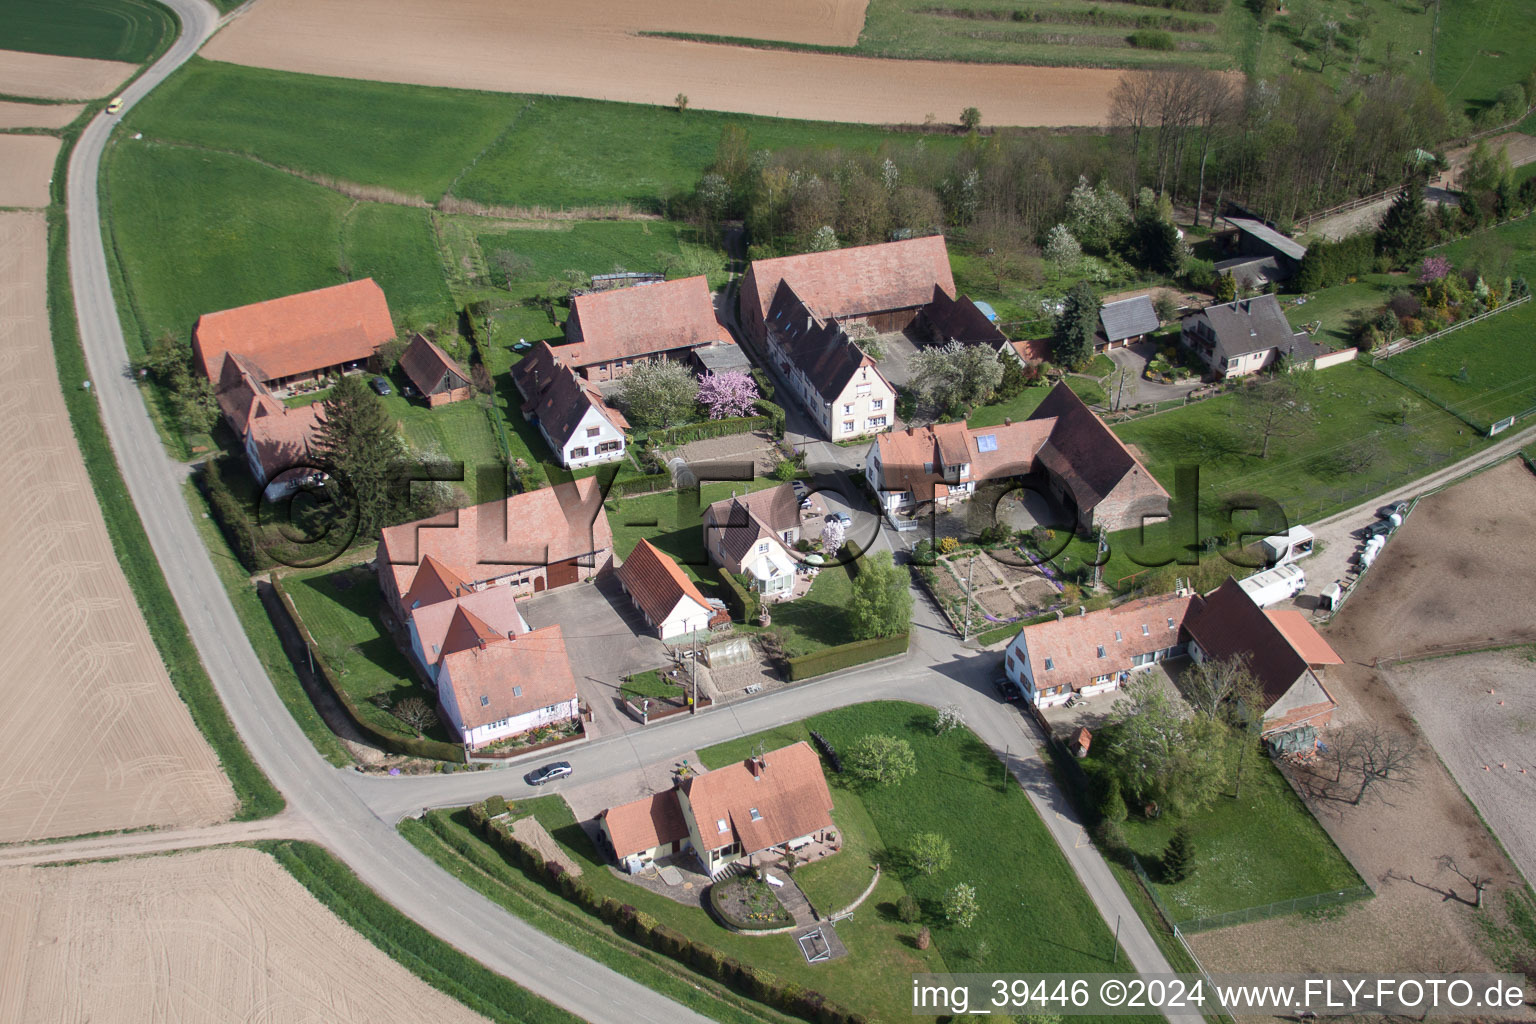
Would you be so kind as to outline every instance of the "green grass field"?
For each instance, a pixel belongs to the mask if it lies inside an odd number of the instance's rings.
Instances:
[[[481,233],[478,237],[479,246],[490,266],[493,279],[517,292],[528,291],[547,292],[551,286],[569,284],[564,272],[572,269],[588,275],[612,273],[616,271],[665,273],[672,278],[703,274],[709,278],[711,289],[725,285],[725,258],[718,250],[695,240],[692,228],[671,221],[635,220],[630,221],[550,221],[526,228]],[[511,252],[517,259],[516,276],[509,280],[495,258],[499,252]]]
[[[1244,69],[1267,77],[1290,71],[1319,72],[1322,65],[1322,29],[1329,21],[1338,25],[1337,44],[1323,77],[1340,84],[1355,71],[1366,74],[1384,71],[1389,61],[1395,70],[1428,78],[1434,18],[1433,6],[1427,12],[1422,4],[1391,0],[1320,0],[1312,4],[1288,4],[1287,13],[1270,18],[1267,26],[1261,28],[1247,3],[1231,0],[1224,18],[1246,38]],[[1448,9],[1441,17],[1442,31],[1447,23]]]
[[[1484,428],[1500,419],[1536,408],[1536,302],[1531,302],[1381,362],[1377,368],[1441,400]]]
[[[1177,922],[1360,886],[1360,878],[1269,759],[1249,753],[1240,799],[1230,797],[1230,789],[1205,810],[1178,821],[1166,815],[1153,821],[1135,815],[1124,824],[1125,839],[1153,879],[1153,889]],[[1183,823],[1190,828],[1196,857],[1194,872],[1182,882],[1170,885],[1159,881],[1157,866],[1175,827]]]
[[[355,276],[372,276],[383,290],[397,319],[412,317],[418,324],[435,323],[447,329],[454,328],[457,308],[445,280],[443,262],[434,239],[427,211],[385,204],[358,204],[344,217],[342,233],[345,267]]]
[[[1350,334],[1350,320],[1355,313],[1375,309],[1386,303],[1395,289],[1408,287],[1414,278],[1406,274],[1369,274],[1350,284],[1342,284],[1316,292],[1302,305],[1291,305],[1289,295],[1281,300],[1287,319],[1293,328],[1299,329],[1304,325],[1318,320],[1322,323],[1315,336],[1339,349],[1354,344]]]
[[[1536,63],[1536,21],[1531,18],[1529,9],[1516,0],[1441,0],[1440,31],[1435,50],[1434,80],[1452,101],[1488,103],[1504,85],[1523,81]]]
[[[696,581],[711,583],[718,578],[706,559],[703,547],[702,515],[709,504],[730,497],[733,491],[738,494],[777,485],[778,481],[764,477],[752,481],[703,483],[699,489],[698,506],[693,506],[689,491],[674,491],[611,500],[608,514],[614,537],[614,553],[621,558],[628,556],[641,538],[647,539],[659,549],[678,561],[685,571]]]
[[[5,28],[0,40],[5,49],[73,57],[103,59],[139,63],[146,61],[177,33],[177,21],[168,9],[147,0],[0,0],[0,24]]]
[[[846,565],[833,565],[819,573],[808,593],[791,601],[772,605],[770,630],[779,634],[786,655],[792,658],[849,642],[846,609],[852,594],[852,578]],[[763,632],[753,624],[736,627],[741,632]]]

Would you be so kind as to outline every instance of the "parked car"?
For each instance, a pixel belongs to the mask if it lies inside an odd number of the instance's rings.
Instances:
[[[540,786],[551,781],[570,776],[573,770],[569,762],[560,761],[545,765],[526,774],[525,781],[531,786]]]
[[[1398,501],[1384,507],[1378,511],[1378,516],[1384,519],[1388,519],[1395,515],[1400,519],[1408,514],[1409,502],[1405,501]]]
[[[1005,701],[1015,701],[1021,699],[1021,693],[1011,680],[1003,675],[999,675],[993,681],[999,697]]]
[[[1377,536],[1389,536],[1401,522],[1400,517],[1394,515],[1387,518],[1380,519],[1366,527],[1362,534],[1363,539],[1368,541]]]
[[[808,496],[809,491],[808,486],[803,480],[797,479],[791,481],[792,490],[797,498],[804,499]]]
[[[847,514],[838,512],[828,514],[827,519],[839,522],[845,527],[851,525],[851,519]]]
[[[392,389],[390,384],[387,379],[381,376],[377,376],[372,379],[371,384],[372,389],[378,394],[382,396],[386,396],[392,394]]]

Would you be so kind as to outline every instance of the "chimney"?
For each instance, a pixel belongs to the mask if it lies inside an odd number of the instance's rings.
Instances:
[[[755,779],[760,779],[766,766],[762,758],[755,756],[749,760],[749,769]]]
[[[507,640],[511,641],[515,640],[515,632],[512,630],[507,630]]]
[[[913,436],[914,432],[913,428],[910,424],[906,429],[906,433],[909,437]]]
[[[481,651],[485,651],[487,648],[486,640],[482,637],[477,640],[478,649]]]

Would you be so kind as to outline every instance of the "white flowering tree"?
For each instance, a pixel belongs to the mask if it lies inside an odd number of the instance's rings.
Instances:
[[[841,521],[829,517],[825,520],[821,534],[822,551],[827,559],[835,558],[845,539],[845,530]]]
[[[1056,224],[1049,233],[1043,252],[1045,257],[1056,267],[1058,279],[1066,274],[1076,270],[1082,256],[1081,246],[1065,224]]]

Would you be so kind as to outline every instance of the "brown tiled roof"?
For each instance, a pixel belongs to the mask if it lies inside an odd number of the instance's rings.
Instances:
[[[933,299],[935,286],[950,297],[956,293],[943,236],[935,236],[772,259],[754,261],[750,270],[759,306],[766,316],[781,281],[789,283],[808,307],[820,317],[855,317],[877,312],[923,306]]]
[[[599,390],[589,382],[583,380],[571,368],[554,363],[550,365],[546,379],[540,371],[529,372],[524,379],[530,389],[539,387],[538,393],[521,407],[525,416],[536,416],[539,423],[556,446],[563,447],[573,436],[589,409],[594,409],[621,432],[628,428],[628,421],[619,411],[608,404]]]
[[[644,357],[681,348],[688,348],[729,340],[729,335],[716,319],[713,302],[705,276],[695,277],[579,295],[572,299],[572,311],[565,328],[570,343],[560,347],[559,358],[568,365],[578,367]]]
[[[1266,610],[1267,615],[1298,654],[1311,666],[1343,664],[1343,660],[1317,631],[1301,612],[1289,609]]]
[[[285,469],[314,464],[311,448],[319,428],[318,403],[291,409],[285,407],[277,414],[258,408],[248,423],[248,435],[255,448],[257,457],[269,482]]]
[[[412,608],[431,605],[457,597],[471,590],[470,581],[465,580],[432,555],[427,555],[422,558],[410,588],[402,597],[402,604],[408,615]]]
[[[630,596],[654,623],[662,623],[682,598],[689,598],[707,612],[711,606],[694,583],[671,558],[661,552],[647,540],[642,538],[617,571]]]
[[[1221,586],[1195,603],[1185,624],[1188,631],[1210,658],[1221,660],[1244,655],[1263,690],[1265,710],[1280,699],[1309,667],[1307,661],[1276,624],[1230,576]]]
[[[787,282],[780,285],[768,314],[767,325],[787,359],[802,371],[824,400],[832,403],[842,394],[849,381],[863,368],[883,379],[874,361],[832,321],[819,318],[810,313]]]
[[[423,654],[429,661],[435,663],[444,655],[476,645],[482,640],[490,641],[525,632],[523,621],[510,587],[491,586],[479,591],[466,590],[458,596],[413,608],[410,602],[405,603],[406,613],[414,623]]]
[[[968,451],[965,423],[958,422],[909,428],[880,434],[877,438],[882,486],[887,491],[911,491],[918,502],[927,501],[947,490],[941,470],[941,465],[955,465],[971,461]]]
[[[1186,595],[1168,594],[1129,602],[1121,606],[1024,627],[1013,643],[1026,646],[1037,688],[1065,684],[1076,690],[1091,684],[1095,677],[1131,670],[1135,656],[1154,652],[1180,643],[1180,629],[1192,599]]]
[[[706,543],[710,551],[715,551],[715,538],[709,536],[709,529],[718,530],[725,546],[727,557],[736,562],[743,561],[761,538],[769,537],[782,546],[781,533],[800,526],[799,502],[790,483],[777,486],[718,501],[710,505],[705,513]]]
[[[969,427],[965,432],[973,475],[979,480],[1011,477],[1026,474],[1032,470],[1035,458],[1055,427],[1055,421],[1050,419],[1034,419],[987,427]]]
[[[1063,382],[1056,385],[1031,415],[1029,421],[1056,420],[1048,438],[1035,457],[1068,487],[1080,511],[1090,511],[1128,476],[1139,475],[1160,493],[1167,494],[1112,431]]]
[[[513,639],[500,638],[487,642],[484,647],[472,646],[443,656],[440,670],[454,694],[467,730],[577,698],[577,689],[559,624],[520,634]]]
[[[957,340],[964,343],[982,343],[994,348],[1008,341],[997,325],[967,296],[953,297],[935,285],[931,302],[923,309],[923,314],[942,342]]]
[[[672,789],[604,810],[600,816],[605,822],[617,859],[621,860],[635,853],[669,845],[688,838],[688,828],[682,812],[676,790]]]
[[[803,741],[764,754],[764,766],[756,769],[752,760],[734,763],[689,779],[683,785],[698,826],[702,843],[711,850],[739,842],[744,853],[756,852],[831,827],[832,801],[817,754]],[[719,832],[718,821],[726,821],[726,832]]]
[[[1016,353],[1027,363],[1038,363],[1048,361],[1051,355],[1051,345],[1048,339],[1034,339],[1011,342],[1010,343]]]
[[[519,494],[428,519],[387,528],[381,533],[379,570],[393,573],[397,594],[409,593],[421,559],[431,554],[463,581],[475,583],[562,560],[596,554],[599,565],[612,547],[612,535],[597,478],[591,477]]]
[[[394,337],[394,330],[384,293],[370,277],[354,282],[288,296],[201,316],[194,327],[193,350],[199,370],[212,380],[218,380],[226,351],[248,356],[263,371],[265,381],[300,374],[347,362],[367,360],[380,345]]]
[[[432,341],[418,332],[400,358],[400,366],[412,383],[423,396],[436,392],[446,376],[449,378],[445,391],[469,386],[470,375]]]

